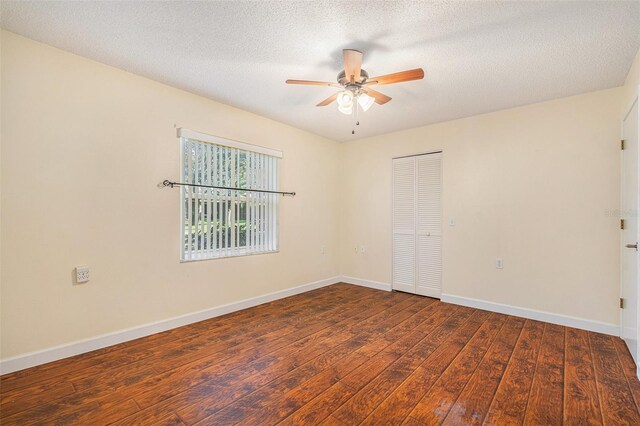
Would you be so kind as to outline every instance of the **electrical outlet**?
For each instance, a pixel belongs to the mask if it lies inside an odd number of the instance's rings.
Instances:
[[[360,253],[363,254],[366,252],[366,249],[364,245],[361,245],[360,248]]]
[[[357,246],[355,246],[354,249],[354,253],[356,253],[357,255],[358,251],[359,251]]]
[[[323,246],[321,248],[321,254],[324,254],[322,255],[326,254],[326,248],[327,247]]]
[[[453,217],[449,217],[449,226],[455,226],[455,217],[451,216]]]
[[[502,258],[497,258],[496,261],[496,269],[503,269],[503,262]]]
[[[77,284],[88,282],[90,279],[90,271],[88,266],[79,266],[75,268],[76,270],[76,283],[79,283]]]

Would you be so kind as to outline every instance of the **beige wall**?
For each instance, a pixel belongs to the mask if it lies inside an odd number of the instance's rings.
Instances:
[[[2,32],[2,155],[1,244],[3,248],[1,284],[2,358],[46,348],[331,277],[339,274],[337,204],[339,145],[333,141],[31,41],[11,33]],[[179,264],[179,191],[155,187],[162,179],[179,177],[179,150],[174,125],[282,150],[281,187],[299,193],[295,198],[284,198],[281,203],[280,253]],[[72,285],[73,267],[84,264],[91,266],[92,281],[83,285]],[[321,255],[321,246],[327,246],[326,255]]]
[[[619,153],[621,88],[616,88],[346,143],[341,146],[341,179],[342,191],[341,214],[341,270],[344,275],[387,283],[391,283],[391,162],[393,157],[443,150],[444,197],[443,293],[616,324],[618,320],[619,274],[619,224],[617,216],[608,214],[619,207]],[[496,257],[503,257],[504,269],[495,269]],[[354,246],[365,245],[365,253],[354,253]],[[457,224],[452,228],[445,223],[452,215]]]
[[[1,58],[1,162],[0,292],[2,359],[339,275],[389,283],[391,279],[391,158],[436,150],[444,150],[444,218],[455,216],[456,227],[444,226],[444,268],[443,289],[445,293],[618,324],[618,217],[607,213],[619,207],[619,169],[620,105],[640,79],[638,56],[624,88],[612,89],[341,144],[2,31]],[[158,181],[179,176],[179,152],[174,125],[282,150],[281,182],[283,190],[295,190],[299,195],[281,201],[280,254],[179,264],[179,190],[157,189]],[[93,279],[86,285],[71,285],[74,266],[89,264]],[[504,270],[493,267],[497,256],[504,258]],[[354,253],[353,247],[365,245],[365,253]]]

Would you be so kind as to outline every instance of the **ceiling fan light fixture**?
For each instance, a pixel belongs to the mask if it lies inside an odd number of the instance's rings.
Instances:
[[[340,107],[347,107],[351,108],[353,103],[353,98],[354,96],[351,90],[345,90],[341,92],[340,92],[337,97],[337,102]]]
[[[360,106],[365,113],[373,104],[375,100],[374,99],[374,98],[370,96],[365,93],[361,93],[358,97],[357,101]]]
[[[362,62],[363,56],[362,52],[354,49],[343,49],[343,59],[344,69],[337,74],[337,83],[323,81],[301,80],[286,80],[286,84],[296,84],[305,85],[338,87],[339,91],[333,94],[316,105],[318,107],[324,107],[335,102],[338,104],[338,110],[345,115],[352,115],[352,122],[354,126],[359,125],[358,116],[360,108],[364,112],[369,110],[373,104],[383,105],[389,102],[392,98],[371,88],[371,85],[379,86],[400,83],[424,78],[424,71],[420,68],[372,77],[362,68]],[[355,134],[353,128],[351,134]]]

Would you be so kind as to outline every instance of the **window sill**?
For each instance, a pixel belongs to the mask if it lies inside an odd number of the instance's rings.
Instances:
[[[258,252],[248,253],[238,253],[230,255],[215,257],[205,257],[198,259],[181,259],[179,263],[188,263],[204,261],[215,260],[220,260],[232,258],[245,257],[250,256],[265,255],[270,254],[279,253],[279,249],[274,250]]]

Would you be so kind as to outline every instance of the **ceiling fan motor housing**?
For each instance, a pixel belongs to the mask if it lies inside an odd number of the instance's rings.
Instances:
[[[360,74],[360,79],[355,81],[354,83],[351,83],[350,79],[347,79],[346,74],[344,70],[339,73],[337,77],[338,83],[347,88],[350,86],[356,86],[353,88],[358,88],[367,80],[369,76],[367,72],[363,69],[361,69]]]

